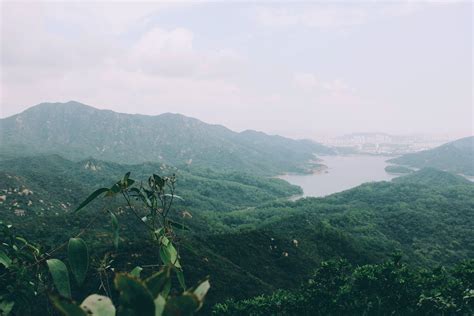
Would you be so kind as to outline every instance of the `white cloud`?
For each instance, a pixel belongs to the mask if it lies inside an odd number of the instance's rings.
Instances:
[[[358,8],[342,7],[343,8],[325,7],[318,6],[307,8],[301,8],[301,5],[294,8],[275,8],[269,7],[261,8],[258,10],[256,15],[257,21],[266,26],[288,26],[303,25],[308,27],[323,28],[331,28],[349,26],[361,24],[367,20],[368,16],[366,11]]]
[[[357,1],[344,3],[319,2],[297,3],[290,5],[281,6],[277,5],[273,6],[264,6],[256,9],[255,20],[262,25],[270,27],[279,27],[302,26],[321,29],[334,29],[350,27],[365,24],[371,21],[395,17],[407,16],[415,13],[428,6],[454,4],[460,1],[406,1],[384,1],[380,2],[376,1],[358,2]]]
[[[329,92],[333,94],[343,94],[353,93],[356,91],[355,88],[351,87],[342,79],[322,80],[318,78],[313,74],[309,73],[295,73],[293,77],[293,83],[299,88],[316,93],[323,91],[324,92]]]

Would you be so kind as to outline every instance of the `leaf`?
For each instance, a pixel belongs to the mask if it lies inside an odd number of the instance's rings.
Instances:
[[[4,268],[9,268],[11,264],[12,260],[2,251],[0,249],[0,264],[2,264],[6,267]]]
[[[93,294],[89,296],[82,302],[81,307],[88,315],[99,316],[115,316],[116,312],[115,307],[109,297]]]
[[[207,293],[210,288],[210,284],[209,280],[202,281],[194,290],[193,292],[195,296],[196,296],[200,303],[200,307],[202,307],[204,299]]]
[[[80,287],[82,285],[85,279],[89,264],[89,258],[88,249],[86,243],[80,238],[70,238],[68,246],[68,258],[71,272],[74,276],[77,283]]]
[[[193,294],[189,293],[184,293],[183,295],[170,298],[165,305],[165,309],[163,315],[166,316],[173,316],[177,315],[184,316],[189,316],[193,315],[195,311],[199,308],[199,303],[197,299]]]
[[[158,297],[158,295],[164,291],[168,282],[169,284],[171,280],[170,275],[171,270],[170,266],[166,266],[165,268],[149,277],[145,281],[146,286],[151,293],[154,298]]]
[[[117,273],[114,280],[115,286],[120,293],[121,308],[124,315],[153,316],[155,313],[155,307],[152,295],[143,282],[129,275],[121,273]]]
[[[122,180],[121,181],[121,187],[122,189],[126,189],[135,183],[135,180],[129,179],[130,173],[131,172],[127,172],[124,176]]]
[[[160,190],[162,190],[165,184],[165,179],[155,174],[153,174],[153,178],[155,185],[157,185],[158,186]]]
[[[182,270],[177,270],[176,272],[178,280],[183,290],[186,290],[186,287],[184,275]]]
[[[121,192],[121,181],[116,182],[111,188],[107,190],[106,196],[110,197],[120,192]]]
[[[78,306],[71,300],[66,298],[54,295],[51,295],[50,298],[55,308],[63,314],[63,315],[68,316],[86,316],[86,313]]]
[[[59,294],[67,298],[71,298],[71,291],[68,271],[66,266],[61,260],[57,259],[48,259],[46,262],[53,279],[54,284]]]
[[[124,175],[122,182],[123,181],[125,184],[127,182],[131,173],[130,171],[128,172]]]
[[[170,264],[174,265],[177,269],[181,268],[177,252],[171,241],[166,237],[161,235],[160,240],[160,249],[159,253],[162,260],[165,265]]]
[[[77,212],[83,208],[96,198],[101,194],[109,191],[109,189],[105,188],[100,188],[95,191],[84,201],[79,205],[80,206],[73,211],[76,212]]]
[[[11,311],[13,308],[15,304],[15,302],[10,301],[6,301],[2,299],[1,301],[0,299],[0,315],[8,316]]]
[[[158,297],[154,300],[155,308],[155,316],[162,316],[165,307],[166,301],[164,297],[160,295],[158,295]]]
[[[113,231],[113,243],[116,250],[118,249],[119,239],[119,227],[118,220],[116,216],[113,212],[110,212],[111,218],[112,227]]]
[[[136,266],[130,273],[131,276],[138,278],[140,277],[140,274],[143,269],[142,267],[138,266]]]

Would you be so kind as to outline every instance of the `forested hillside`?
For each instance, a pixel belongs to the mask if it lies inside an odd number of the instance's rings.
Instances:
[[[223,214],[208,213],[222,230],[238,230],[252,228],[269,228],[273,231],[294,238],[309,238],[311,234],[304,231],[320,221],[351,236],[366,252],[379,260],[385,258],[396,249],[402,250],[410,263],[421,266],[435,266],[439,264],[452,264],[463,258],[472,258],[474,254],[474,243],[471,237],[474,225],[474,184],[464,178],[434,169],[424,169],[413,174],[387,182],[367,183],[355,188],[323,198],[307,198],[292,202],[271,202],[251,210],[235,211]],[[305,243],[300,241],[300,247],[321,247],[315,242]]]
[[[408,154],[389,160],[392,163],[418,168],[431,167],[456,173],[464,174],[470,176],[474,176],[474,136],[467,137],[442,145],[433,149]]]
[[[333,150],[311,141],[297,141],[278,136],[270,136],[260,132],[248,131],[237,133],[219,125],[210,125],[193,118],[171,113],[154,116],[124,114],[106,110],[101,110],[73,101],[66,103],[42,103],[14,116],[0,120],[0,140],[3,158],[14,157],[19,154],[56,153],[73,160],[81,160],[90,157],[120,163],[158,162],[176,166],[185,165],[210,168],[227,171],[244,171],[262,174],[277,174],[290,171],[305,172],[314,167],[315,153],[333,153]]]
[[[111,226],[106,209],[118,210],[117,217],[120,224],[120,249],[113,257],[115,269],[130,270],[136,265],[147,266],[156,263],[156,255],[146,233],[126,209],[120,199],[99,199],[79,214],[71,212],[93,189],[110,184],[123,173],[132,170],[134,179],[145,180],[148,173],[158,170],[163,174],[177,174],[177,194],[185,200],[176,200],[174,219],[190,229],[179,233],[184,270],[189,282],[196,282],[205,275],[210,275],[213,287],[208,296],[204,312],[209,312],[213,304],[229,299],[242,299],[261,294],[269,294],[280,289],[298,289],[323,261],[345,259],[351,265],[380,264],[396,251],[403,251],[403,260],[411,269],[415,267],[435,267],[440,264],[450,266],[474,256],[474,246],[472,238],[474,223],[474,185],[461,177],[434,169],[425,169],[389,182],[370,183],[324,198],[308,198],[291,202],[284,199],[301,191],[281,180],[263,178],[242,173],[221,173],[205,169],[188,168],[180,169],[159,164],[124,165],[91,159],[75,162],[56,156],[38,156],[0,162],[2,172],[1,185],[5,198],[0,205],[2,219],[12,223],[22,235],[41,244],[48,251],[85,227],[89,227],[84,239],[91,246],[91,255],[98,260],[109,252]],[[93,277],[88,277],[85,290],[92,291],[100,285]]]

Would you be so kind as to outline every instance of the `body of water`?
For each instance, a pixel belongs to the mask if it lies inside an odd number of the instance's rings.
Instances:
[[[308,196],[321,197],[352,188],[366,182],[381,181],[388,181],[397,176],[397,175],[387,173],[384,169],[389,163],[384,162],[391,157],[360,155],[350,155],[346,156],[328,156],[320,157],[324,160],[321,163],[329,167],[325,170],[309,175],[283,175],[279,177],[293,184],[300,186],[304,192],[304,196]]]

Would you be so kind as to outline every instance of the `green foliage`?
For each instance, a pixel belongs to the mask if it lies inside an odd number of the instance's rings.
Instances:
[[[383,263],[354,267],[346,261],[342,260],[323,262],[310,280],[299,289],[291,291],[277,291],[270,295],[265,295],[239,301],[231,300],[214,306],[213,311],[214,315],[374,315],[471,315],[474,311],[474,301],[472,295],[472,289],[474,285],[473,271],[474,260],[466,261],[451,269],[438,268],[433,270],[413,269],[400,262],[401,257],[397,256],[393,259]]]
[[[17,233],[14,226],[5,224],[0,220],[0,315],[7,315],[12,314],[17,315],[26,315],[30,314],[37,300],[36,293],[41,290],[43,283],[43,277],[44,271],[37,263],[43,255],[37,245],[31,243]]]
[[[254,209],[229,212],[224,214],[206,213],[213,225],[225,231],[234,231],[256,229],[266,229],[273,232],[276,236],[290,236],[300,241],[300,249],[303,248],[315,258],[323,245],[328,244],[328,239],[315,238],[311,228],[319,221],[350,238],[356,252],[370,254],[370,261],[379,261],[389,256],[396,249],[402,250],[411,264],[421,266],[452,265],[462,260],[474,257],[474,244],[471,237],[474,233],[474,219],[472,211],[474,207],[474,184],[464,178],[434,169],[424,169],[409,175],[398,178],[391,182],[367,183],[353,189],[323,198],[307,198],[292,202],[280,202],[268,203]]]
[[[69,264],[72,274],[73,274],[78,285],[82,285],[86,276],[89,264],[89,255],[87,246],[85,242],[80,238],[70,238],[68,246],[68,258]]]
[[[154,315],[155,311],[154,299],[144,283],[138,279],[126,274],[117,274],[114,283],[116,288],[120,293],[120,304],[121,308],[120,311],[125,315],[132,315],[141,316]]]
[[[395,165],[389,165],[385,167],[385,171],[389,173],[400,174],[406,174],[414,172],[414,170],[407,167]]]
[[[65,264],[61,260],[57,259],[49,259],[46,261],[49,270],[51,274],[55,287],[59,294],[67,298],[71,298],[71,290],[68,270]]]
[[[119,294],[116,305],[107,297],[95,294],[90,295],[79,305],[64,297],[51,296],[51,300],[58,311],[67,316],[83,316],[87,315],[108,316],[114,316],[116,311],[120,315],[155,316],[167,316],[192,315],[202,307],[204,299],[210,287],[209,281],[206,280],[199,283],[195,288],[185,291],[179,295],[168,296],[165,284],[170,284],[171,280],[170,270],[172,266],[166,266],[160,271],[154,274],[147,279],[143,280],[130,274],[122,273],[116,273],[114,281],[115,287]]]
[[[116,250],[118,250],[119,242],[119,225],[118,220],[116,216],[113,212],[110,212],[112,228],[113,230],[113,244]]]

